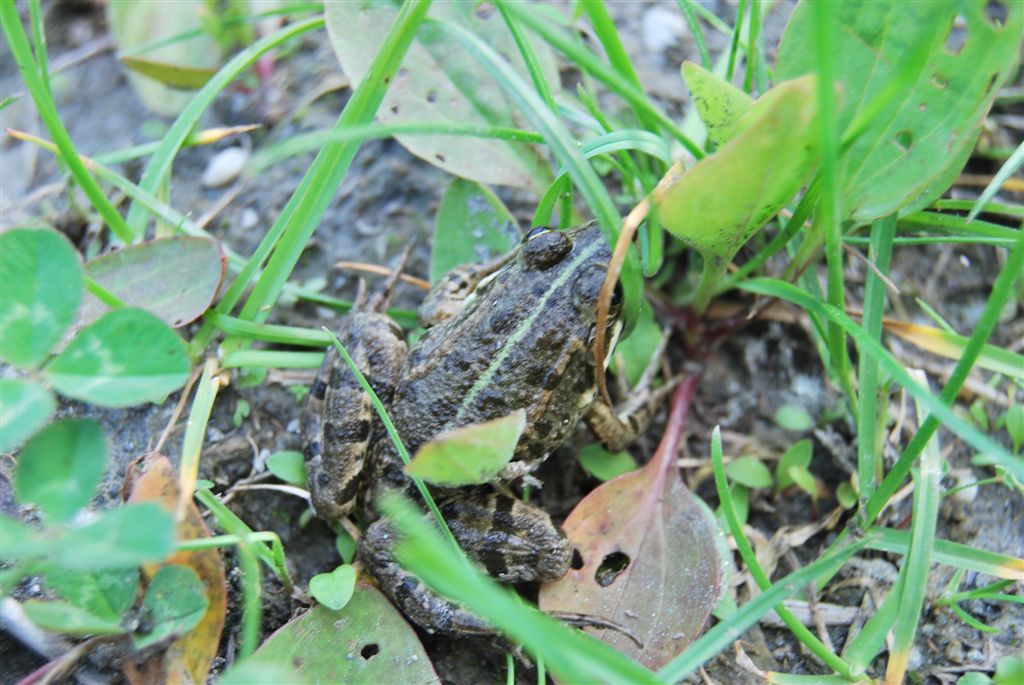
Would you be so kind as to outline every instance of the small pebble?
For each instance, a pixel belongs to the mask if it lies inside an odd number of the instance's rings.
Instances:
[[[641,32],[643,44],[646,50],[654,54],[659,54],[672,45],[685,33],[686,29],[684,21],[678,13],[663,6],[657,5],[646,10],[642,18]]]
[[[254,228],[259,224],[260,218],[258,213],[254,208],[248,207],[243,209],[240,215],[239,223],[242,230],[250,230]]]
[[[209,188],[221,187],[230,183],[239,177],[248,162],[250,155],[249,151],[240,147],[232,147],[223,150],[215,155],[209,162],[201,177],[202,185]]]

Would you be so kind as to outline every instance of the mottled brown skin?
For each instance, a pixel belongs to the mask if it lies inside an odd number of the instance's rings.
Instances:
[[[450,273],[427,299],[429,306],[420,321],[435,324],[414,344],[396,375],[393,360],[379,359],[402,351],[376,324],[355,323],[345,331],[368,365],[352,354],[360,368],[390,395],[389,414],[410,453],[443,431],[504,416],[521,407],[527,413],[527,425],[517,445],[512,462],[525,465],[514,472],[524,474],[568,438],[583,415],[594,416],[596,390],[593,345],[598,297],[611,255],[606,241],[595,223],[563,231],[533,229],[515,254],[477,270],[462,266]],[[384,490],[410,488],[395,448],[367,415],[346,369],[324,364],[329,376],[322,399],[312,397],[306,409],[326,412],[319,425],[354,426],[358,431],[314,430],[306,433],[309,478],[317,512],[330,520],[351,510],[358,481],[363,483],[364,510],[373,519],[375,498]],[[513,582],[555,579],[567,572],[572,549],[545,512],[505,496],[484,491],[433,490],[444,515],[466,553],[500,581]],[[383,589],[407,615],[427,630],[446,632],[492,632],[477,619],[430,592],[395,564],[391,552],[395,537],[390,522],[380,519],[367,528],[360,539],[359,554]],[[603,441],[620,444],[640,430],[606,407],[591,423]],[[619,306],[610,315],[609,337],[619,328]],[[341,434],[340,447],[328,446],[328,432]],[[359,332],[371,332],[371,340],[355,340]],[[311,446],[320,439],[320,461]],[[370,455],[368,472],[363,467],[367,450]]]

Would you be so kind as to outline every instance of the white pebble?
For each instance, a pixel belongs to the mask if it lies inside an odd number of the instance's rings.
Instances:
[[[221,187],[230,183],[239,177],[248,162],[250,155],[249,150],[239,147],[231,147],[223,150],[215,155],[209,162],[201,177],[201,182],[203,186],[211,188]]]
[[[250,230],[256,227],[260,220],[258,212],[249,206],[241,211],[239,223],[242,230]]]
[[[644,12],[641,29],[642,41],[646,50],[654,54],[659,54],[672,45],[685,33],[685,22],[678,12],[663,6],[655,5]]]

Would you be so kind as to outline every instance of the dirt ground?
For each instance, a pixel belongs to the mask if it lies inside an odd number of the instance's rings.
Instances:
[[[707,358],[687,428],[684,478],[709,504],[717,504],[707,460],[710,429],[721,424],[727,453],[777,457],[801,435],[780,428],[772,418],[780,404],[804,406],[814,419],[836,415],[841,395],[827,382],[805,320],[784,309],[778,320],[756,321],[722,342]],[[350,297],[357,277],[331,266],[342,258],[391,265],[407,242],[415,245],[408,272],[426,275],[434,214],[450,177],[409,154],[393,140],[365,143],[293,276],[301,282],[325,279],[325,292]],[[52,65],[69,64],[53,82],[63,120],[82,153],[91,155],[151,140],[168,123],[147,112],[128,85],[115,58],[101,6],[90,3],[44,3]],[[246,142],[256,149],[300,132],[331,127],[351,91],[333,88],[310,102],[311,85],[340,80],[341,71],[322,31],[304,37],[298,50],[276,64],[270,81],[257,90],[231,88],[204,117],[203,126],[262,123]],[[224,489],[244,478],[261,477],[269,453],[299,448],[299,404],[287,386],[311,382],[312,372],[271,371],[265,382],[251,387],[230,386],[219,397],[209,427],[200,475]],[[916,296],[936,306],[959,331],[971,331],[1000,265],[994,248],[897,248],[891,277],[900,290],[895,316],[917,319]],[[85,217],[82,197],[66,193],[52,157],[4,135],[0,152],[0,219],[4,228],[42,219],[66,232],[83,251],[101,249],[104,238]],[[927,611],[912,665],[934,682],[953,682],[960,671],[991,668],[1000,656],[1018,650],[1024,638],[1024,612],[1020,607],[973,602],[966,607],[982,620],[1003,630],[994,638],[967,627],[948,611]],[[295,579],[300,583],[338,563],[330,530],[317,520],[300,527],[304,501],[276,492],[249,491],[235,497],[230,506],[255,530],[272,530],[281,535]],[[675,9],[675,3],[611,3],[626,45],[644,83],[671,115],[682,116],[688,104],[677,64],[698,54],[685,28],[665,49],[650,51],[652,12]],[[979,488],[976,497],[944,499],[938,537],[1016,556],[1024,556],[1024,504],[998,485]],[[253,250],[307,169],[312,156],[291,158],[244,182],[237,195],[209,224],[210,232],[245,256]],[[64,402],[60,414],[93,416],[102,422],[111,440],[111,459],[97,507],[118,499],[126,463],[150,449],[170,420],[177,394],[162,405],[108,411]],[[835,591],[819,599],[823,605],[862,608],[827,626],[827,636],[840,648],[852,624],[860,625],[896,574],[896,556],[873,552],[841,571]],[[424,637],[438,673],[450,684],[504,680],[504,655],[483,642]],[[760,494],[753,499],[750,524],[768,538],[783,526],[800,527],[826,518],[838,504],[830,495],[814,504],[806,494]],[[825,668],[802,650],[788,632],[763,624],[748,631],[740,645],[758,669],[820,674]],[[813,431],[814,457],[811,468],[829,494],[855,470],[855,447],[850,422],[838,418]],[[204,189],[198,180],[217,147],[184,150],[175,163],[170,204],[197,217],[205,214],[229,191]],[[572,459],[570,445],[545,464],[543,502],[560,519],[595,484]],[[0,682],[14,683],[45,661],[2,632],[0,636]],[[303,609],[271,579],[265,579],[264,636]],[[787,574],[815,557],[843,526],[840,519],[782,555],[780,570]],[[272,321],[301,326],[335,325],[339,314],[300,303],[276,308]],[[760,682],[731,650],[707,666],[708,675],[718,683]],[[28,96],[0,112],[1,126],[45,134]],[[890,340],[902,361],[928,369],[933,383],[951,364]],[[953,473],[970,468],[971,451],[948,434],[938,433]],[[6,44],[0,53],[0,99],[22,89]],[[1004,344],[1024,338],[1024,312],[1009,312],[992,342]],[[0,502],[5,513],[18,514],[9,481],[14,461],[5,457],[0,472]],[[784,3],[767,17],[765,44],[775,45],[792,5]],[[880,523],[899,528],[909,527],[910,498],[888,508]],[[524,192],[500,193],[526,227],[533,206]],[[849,259],[850,298],[859,303],[865,268],[861,260]],[[230,662],[238,626],[232,613],[223,642],[221,667]],[[928,597],[937,595],[951,576],[951,568],[934,567]],[[644,461],[657,446],[657,427],[631,451]],[[183,425],[174,426],[166,450],[176,461]],[[411,289],[399,292],[399,306],[415,307],[420,295]],[[251,406],[251,414],[237,426],[232,417],[242,399]],[[732,22],[736,5],[720,1],[711,8]],[[98,657],[88,667],[100,682],[111,676]],[[682,345],[674,343],[669,358],[677,366],[684,362]],[[984,585],[987,580],[968,573],[963,589]],[[723,48],[722,37],[710,33],[712,54]],[[23,597],[40,591],[30,581],[19,590]],[[520,669],[519,682],[536,682],[535,674]],[[142,167],[129,163],[125,174],[136,178]],[[909,401],[908,430],[916,425]],[[748,597],[746,584],[736,588],[741,599]],[[897,394],[893,413],[904,409]]]

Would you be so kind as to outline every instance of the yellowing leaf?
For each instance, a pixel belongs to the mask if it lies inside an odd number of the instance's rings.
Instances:
[[[754,101],[751,96],[697,64],[686,60],[681,67],[682,75],[690,91],[693,101],[707,130],[708,138],[717,145],[722,145],[732,138],[739,120],[748,113]]]
[[[670,232],[701,253],[705,262],[702,283],[694,306],[701,310],[709,301],[715,284],[739,249],[798,192],[818,163],[817,101],[815,97],[815,77],[808,76],[780,84],[756,101],[747,114],[726,129],[732,137],[717,152],[703,159],[655,198],[658,218]]]
[[[960,360],[969,338],[932,327],[888,319],[883,320],[884,329],[926,351],[954,360]],[[1020,380],[1024,380],[1024,356],[991,344],[985,344],[976,362],[977,366]]]
[[[485,483],[495,478],[511,460],[517,442],[525,427],[526,411],[519,409],[504,417],[447,431],[441,434],[423,446],[406,467],[406,473],[437,485],[452,487]]]

